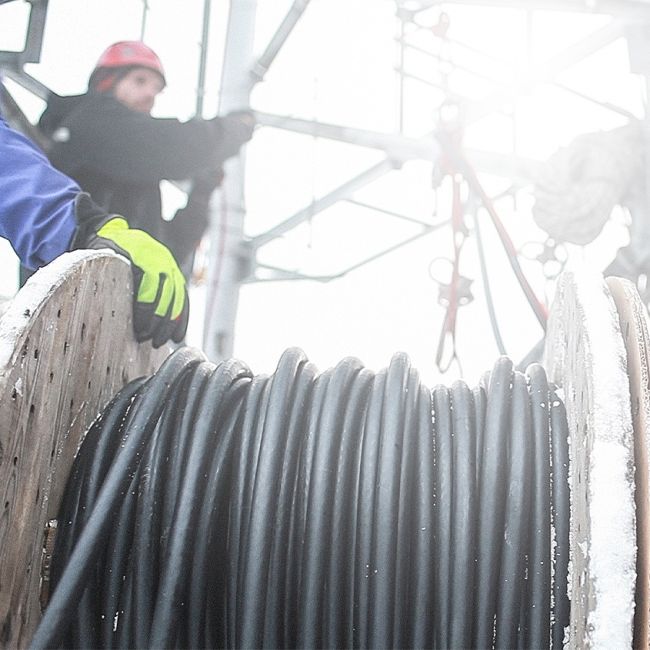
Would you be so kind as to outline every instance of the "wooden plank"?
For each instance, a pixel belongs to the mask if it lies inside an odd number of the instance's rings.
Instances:
[[[627,362],[631,401],[634,438],[635,476],[635,497],[637,520],[637,572],[635,596],[634,633],[633,648],[640,650],[647,650],[650,645],[650,487],[649,476],[650,432],[650,371],[648,367],[650,343],[647,320],[647,311],[634,284],[622,278],[610,277],[606,281],[616,305],[627,354]]]
[[[62,256],[32,277],[0,318],[0,489],[2,496],[0,523],[0,647],[11,648],[27,647],[40,618],[39,600],[45,531],[48,520],[55,519],[72,462],[87,428],[114,394],[128,381],[139,376],[152,374],[169,353],[168,346],[154,351],[150,344],[136,344],[132,331],[131,271],[127,261],[107,251],[76,251]]]
[[[569,429],[571,501],[570,548],[571,571],[569,588],[571,615],[568,641],[571,648],[632,648],[636,556],[632,420],[625,351],[616,309],[602,275],[565,273],[560,278],[550,316],[546,343],[545,362],[549,378],[563,389]]]

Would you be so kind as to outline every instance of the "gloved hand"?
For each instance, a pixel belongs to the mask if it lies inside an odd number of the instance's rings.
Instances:
[[[153,348],[161,347],[170,337],[174,342],[181,342],[186,332],[189,314],[189,301],[184,278],[171,252],[163,245],[144,231],[130,228],[126,220],[118,215],[109,215],[93,202],[88,194],[80,193],[77,199],[76,210],[78,226],[70,249],[88,248],[93,249],[108,248],[127,258],[131,263],[135,283],[133,318],[136,339],[140,342],[152,339]]]
[[[217,157],[223,162],[238,152],[242,145],[251,139],[256,122],[254,112],[247,110],[240,110],[231,112],[224,116],[215,118],[214,119],[221,129],[221,137],[219,145],[219,149]]]
[[[248,129],[249,140],[252,136],[252,132],[256,124],[256,119],[255,114],[252,110],[246,109],[239,109],[228,113],[225,117],[230,120],[234,120],[238,122]]]

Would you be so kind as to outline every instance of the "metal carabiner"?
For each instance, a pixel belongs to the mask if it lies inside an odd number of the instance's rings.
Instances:
[[[523,244],[518,252],[526,259],[538,262],[542,267],[542,272],[545,278],[549,280],[553,280],[561,273],[565,266],[568,258],[568,254],[564,245],[549,237],[544,242],[536,241],[530,241]]]

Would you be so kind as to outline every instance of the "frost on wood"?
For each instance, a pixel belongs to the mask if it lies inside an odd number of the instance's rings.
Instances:
[[[63,254],[29,278],[26,283],[6,307],[0,318],[0,375],[9,363],[18,338],[45,300],[64,282],[67,273],[72,270],[75,265],[82,261],[105,256],[110,254],[119,257],[107,249],[100,251],[78,250]]]
[[[572,646],[598,648],[631,647],[636,557],[632,424],[625,349],[619,327],[616,309],[600,274],[565,274],[559,282],[548,328],[546,355],[549,377],[563,387],[570,432],[571,480],[571,555],[572,575],[569,595],[572,602],[570,639]]]

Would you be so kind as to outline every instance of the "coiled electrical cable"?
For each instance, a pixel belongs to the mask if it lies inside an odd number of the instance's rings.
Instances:
[[[307,647],[561,648],[570,610],[567,594],[569,490],[566,414],[540,365],[520,373],[503,357],[472,391],[463,381],[427,390],[403,353],[394,356],[388,369],[375,374],[350,357],[320,375],[299,350],[285,351],[273,376],[254,376],[244,364],[231,360],[216,366],[188,347],[173,353],[154,376],[130,383],[112,401],[86,435],[66,487],[52,562],[53,595],[32,641],[32,648]]]

